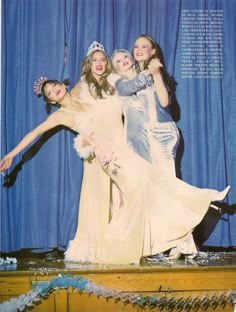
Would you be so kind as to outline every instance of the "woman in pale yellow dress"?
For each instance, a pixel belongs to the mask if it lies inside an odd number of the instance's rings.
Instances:
[[[85,155],[79,155],[84,158],[83,167],[83,176],[79,207],[79,213],[77,231],[74,237],[80,237],[85,243],[91,241],[97,241],[100,236],[100,232],[108,218],[111,219],[116,210],[122,205],[122,198],[119,191],[110,178],[101,167],[97,159],[94,155],[87,158]],[[113,134],[113,142],[121,142],[124,130],[122,118],[122,114],[118,98],[115,94],[115,90],[111,75],[112,69],[111,63],[102,45],[94,41],[89,48],[81,67],[81,80],[71,89],[70,94],[81,101],[94,106],[99,112],[100,110],[106,115],[111,115],[107,119],[107,126]],[[113,112],[114,105],[109,105],[117,101],[117,113]],[[102,113],[98,118],[103,118]],[[106,216],[104,220],[103,216],[103,212]]]

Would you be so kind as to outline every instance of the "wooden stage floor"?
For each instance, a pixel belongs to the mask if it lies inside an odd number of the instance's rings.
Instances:
[[[31,307],[26,307],[25,311],[46,311],[51,312],[76,311],[87,312],[150,311],[235,311],[236,299],[236,249],[224,251],[208,251],[202,252],[194,259],[183,259],[168,261],[164,258],[160,261],[153,259],[145,260],[139,265],[98,265],[71,263],[63,262],[63,252],[54,250],[48,253],[40,254],[23,251],[12,254],[2,254],[1,257],[13,257],[17,258],[17,264],[0,265],[0,303],[5,303],[12,298],[17,298],[44,282],[48,283],[61,277],[70,279],[74,281],[80,276],[82,280],[89,279],[88,290],[80,293],[72,287],[60,287],[56,286],[51,290],[47,297],[43,298],[40,304],[35,304]],[[7,312],[0,307],[0,311]]]

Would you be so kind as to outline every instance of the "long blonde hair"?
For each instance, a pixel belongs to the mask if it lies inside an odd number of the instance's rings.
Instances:
[[[107,79],[109,75],[112,71],[112,67],[111,62],[107,55],[103,51],[97,50],[95,50],[82,61],[81,68],[81,77],[85,77],[84,78],[89,87],[90,93],[96,98],[102,99],[103,98],[103,92],[108,95],[114,95],[116,91],[114,87],[109,83]],[[101,79],[99,83],[98,82],[93,75],[91,71],[91,59],[93,55],[93,54],[98,51],[99,51],[103,53],[107,61],[106,69],[104,73],[102,74]]]

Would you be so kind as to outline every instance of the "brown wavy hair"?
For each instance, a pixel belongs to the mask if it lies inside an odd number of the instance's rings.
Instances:
[[[96,98],[102,99],[103,98],[102,91],[103,91],[108,95],[114,95],[115,93],[115,89],[107,80],[107,79],[109,75],[112,71],[112,67],[111,62],[107,55],[103,51],[97,50],[95,50],[82,61],[81,68],[81,77],[85,77],[84,78],[89,87],[90,93]],[[94,77],[91,71],[91,61],[93,54],[98,51],[102,53],[103,53],[107,61],[106,69],[104,73],[102,74],[101,79],[99,83],[98,82]]]
[[[162,50],[160,46],[151,36],[144,34],[143,34],[136,38],[135,43],[138,39],[143,38],[147,39],[150,42],[151,46],[151,48],[155,50],[155,53],[152,55],[148,61],[144,62],[144,69],[147,69],[149,63],[152,59],[157,58],[159,59],[163,66],[160,70],[161,70],[162,76],[164,80],[164,81],[169,87],[171,91],[171,92],[175,92],[177,83],[176,82],[172,76],[170,76],[166,69],[164,58]],[[138,62],[135,59],[135,65],[137,72],[140,72],[140,70]],[[134,56],[133,50],[135,49],[133,48],[132,52],[132,56]]]

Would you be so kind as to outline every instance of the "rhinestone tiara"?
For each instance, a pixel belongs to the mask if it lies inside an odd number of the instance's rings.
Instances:
[[[95,41],[88,47],[87,56],[88,56],[93,52],[98,50],[103,52],[106,53],[105,49],[103,45],[96,41]]]
[[[46,77],[40,77],[39,79],[34,82],[34,91],[36,95],[40,96],[41,94],[41,88],[43,83],[49,79]]]

